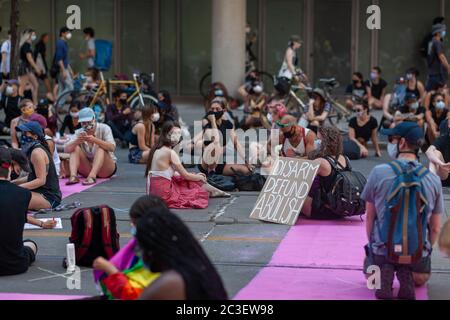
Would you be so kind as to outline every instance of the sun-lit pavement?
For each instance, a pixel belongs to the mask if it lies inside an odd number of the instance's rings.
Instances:
[[[230,199],[211,199],[209,208],[205,210],[185,210],[176,212],[187,224],[202,244],[222,276],[226,287],[231,298],[241,290],[270,260],[273,254],[290,227],[264,223],[249,219],[250,212],[257,198],[258,193],[238,193]],[[80,290],[68,290],[62,262],[70,232],[70,217],[73,211],[54,214],[54,216],[63,218],[64,230],[26,232],[25,237],[35,240],[39,246],[39,254],[36,262],[25,275],[0,278],[0,292],[66,295],[96,295],[97,291],[92,279],[92,270],[82,269]],[[115,209],[118,220],[118,228],[121,235],[122,246],[130,239],[129,228],[128,210],[132,203],[145,192],[144,167],[127,164],[127,150],[118,150],[119,168],[117,177],[85,192],[66,198],[64,204],[79,200],[85,207],[101,204],[107,204]],[[429,286],[429,295],[431,299],[450,299],[450,260],[435,254],[433,258],[433,276]],[[203,109],[200,105],[184,104],[180,106],[180,111],[185,121],[189,124],[201,117]],[[370,159],[354,162],[353,167],[367,175],[374,166],[387,159]],[[446,209],[450,210],[450,191],[446,191]],[[443,220],[449,219],[448,212]]]

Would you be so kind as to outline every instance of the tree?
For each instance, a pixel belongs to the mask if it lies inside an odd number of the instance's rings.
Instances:
[[[18,42],[18,30],[20,14],[19,7],[19,0],[11,0],[11,14],[10,19],[11,41],[11,63],[10,61],[11,69],[11,79],[17,79],[18,72],[19,45],[18,47],[19,40]]]

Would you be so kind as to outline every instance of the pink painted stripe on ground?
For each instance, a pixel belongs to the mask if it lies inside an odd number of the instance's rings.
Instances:
[[[70,186],[66,186],[67,179],[61,179],[59,185],[60,183],[60,188],[62,195],[63,199],[75,194],[77,194],[87,190],[100,184],[106,181],[108,181],[108,179],[98,179],[96,184],[95,185],[87,186],[83,186],[80,181],[80,183],[75,185]]]
[[[304,300],[309,299],[316,300],[369,300],[374,299],[374,292],[367,289],[366,281],[362,272],[362,267],[364,256],[364,246],[367,242],[365,232],[365,224],[358,219],[351,219],[344,221],[312,221],[300,220],[296,226],[292,227],[274,254],[270,263],[243,289],[236,295],[235,300]],[[423,300],[427,299],[427,289],[424,287],[417,290],[417,298]]]
[[[0,300],[3,301],[21,301],[19,300],[26,301],[49,301],[47,300],[53,301],[74,300],[78,300],[88,298],[87,296],[82,296],[48,295],[28,294],[10,293],[0,293]]]

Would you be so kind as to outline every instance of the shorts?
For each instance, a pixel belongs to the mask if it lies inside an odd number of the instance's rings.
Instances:
[[[37,78],[43,81],[47,79],[48,77],[47,73],[42,73],[41,75],[37,75],[35,74]]]
[[[53,195],[49,193],[41,193],[41,194],[44,198],[46,200],[50,203],[51,207],[51,209],[55,209],[56,208],[61,204],[61,200],[57,198]]]
[[[143,155],[143,151],[137,147],[133,148],[132,147],[129,151],[128,159],[130,164],[141,164],[140,160],[141,162]]]
[[[431,274],[431,255],[427,255],[429,256],[423,258],[413,265],[410,266],[413,273],[426,274]],[[367,273],[367,270],[370,265],[376,265],[380,267],[385,264],[388,264],[386,257],[378,255],[372,255],[373,259],[372,261],[367,256],[364,262],[364,272]],[[402,266],[400,265],[393,265],[397,267]]]
[[[19,76],[24,76],[30,73],[31,71],[31,69],[23,62],[21,62],[19,66],[18,73]]]

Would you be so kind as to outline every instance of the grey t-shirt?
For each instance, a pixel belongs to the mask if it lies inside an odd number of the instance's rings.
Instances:
[[[428,58],[428,71],[429,75],[442,75],[446,80],[448,77],[448,73],[442,63],[439,57],[440,54],[445,53],[443,43],[439,40],[433,39],[430,43],[429,53]]]
[[[96,48],[95,43],[95,39],[91,39],[87,41],[87,46],[88,50],[93,50],[94,52]],[[90,57],[87,61],[88,61],[88,66],[90,67],[94,67],[95,65],[95,63],[94,58]]]
[[[365,188],[362,194],[362,199],[375,205],[377,215],[378,223],[375,222],[372,233],[373,245],[373,250],[376,255],[386,255],[386,250],[385,246],[380,239],[380,231],[378,225],[381,227],[384,222],[384,216],[386,208],[385,203],[387,197],[396,178],[396,174],[388,164],[383,164],[374,168],[370,175]],[[432,214],[444,214],[444,207],[442,185],[439,177],[434,174],[430,173],[422,179],[422,185],[425,197],[428,201],[426,212],[429,220]],[[425,258],[431,253],[432,247],[427,238],[423,255]],[[404,163],[413,166],[418,166],[419,162],[411,162],[400,160]]]

